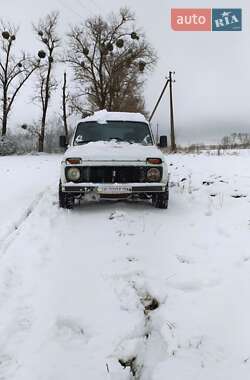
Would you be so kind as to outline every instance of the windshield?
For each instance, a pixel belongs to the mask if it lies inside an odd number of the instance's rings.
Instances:
[[[85,143],[100,141],[108,141],[115,140],[119,142],[137,143],[145,145],[153,145],[152,138],[150,132],[149,126],[145,123],[141,122],[117,121],[108,121],[104,124],[100,124],[96,122],[82,122],[78,124],[75,135],[74,140],[74,145],[87,144]]]

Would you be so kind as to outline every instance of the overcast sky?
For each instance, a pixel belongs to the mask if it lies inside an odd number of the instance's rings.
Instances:
[[[138,0],[46,0],[40,1],[28,0],[10,0],[1,2],[1,18],[19,24],[20,28],[18,43],[26,50],[34,53],[38,47],[30,24],[53,10],[60,10],[60,32],[67,33],[68,25],[82,22],[89,16],[99,14],[105,15],[113,11],[117,12],[121,6],[127,5],[136,13],[138,27],[143,28],[148,38],[158,53],[159,61],[154,73],[150,75],[145,91],[147,109],[151,111],[164,84],[166,76],[169,70],[174,70],[176,74],[176,82],[174,86],[175,118],[177,142],[208,141],[217,141],[223,136],[234,131],[239,132],[250,132],[250,52],[249,15],[250,5],[249,0],[189,0],[156,0],[152,1]],[[243,8],[243,32],[175,32],[170,29],[170,9],[175,7],[228,8]],[[12,115],[12,125],[25,122],[32,122],[37,116],[37,107],[30,102],[30,88],[26,88],[19,96],[18,103]],[[159,123],[161,131],[169,133],[169,98],[167,93],[153,120],[154,124]]]

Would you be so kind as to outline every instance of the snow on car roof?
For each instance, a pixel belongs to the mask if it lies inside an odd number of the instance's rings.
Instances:
[[[84,122],[95,121],[101,124],[106,124],[108,120],[109,121],[128,121],[141,122],[148,123],[145,117],[140,113],[120,112],[109,112],[106,110],[102,110],[96,112],[92,115],[80,120],[80,122]]]

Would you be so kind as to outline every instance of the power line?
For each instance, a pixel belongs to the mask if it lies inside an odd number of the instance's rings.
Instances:
[[[154,108],[149,118],[149,121],[151,121],[158,107],[159,103],[160,103],[166,89],[169,83],[169,78],[167,78],[167,80],[160,95]]]
[[[78,3],[83,9],[89,11],[93,16],[93,11],[81,2],[81,0],[77,0]]]
[[[91,0],[94,5],[95,5],[99,12],[100,9],[101,7],[102,9],[103,10],[105,9],[103,8],[102,7],[102,5],[98,4],[97,3],[95,0]]]
[[[82,19],[83,19],[83,15],[82,15],[79,13],[74,9],[62,0],[57,0],[63,7],[71,12],[75,15]],[[83,4],[81,0],[77,0],[78,3],[82,8],[83,9],[92,15],[94,15],[94,13],[90,8]],[[98,10],[100,10],[100,6],[93,0],[91,0],[94,5],[95,5]]]
[[[64,3],[64,1],[62,0],[57,0],[58,2],[59,3],[65,8],[73,13],[77,16],[81,18],[82,18],[82,15],[81,15],[69,6],[68,4]]]
[[[104,9],[101,4],[98,4],[95,0],[91,0],[90,3],[94,5],[98,11],[99,13],[100,11],[101,9],[104,13]],[[83,8],[88,9],[89,9],[89,10],[94,16],[94,13],[85,5],[83,5],[82,0],[77,0],[78,2]]]

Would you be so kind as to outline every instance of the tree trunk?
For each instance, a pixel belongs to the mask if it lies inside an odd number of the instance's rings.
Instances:
[[[47,74],[45,88],[45,95],[43,111],[41,124],[41,128],[39,136],[38,145],[38,150],[39,152],[43,152],[44,150],[44,146],[45,130],[47,113],[49,101],[50,91],[50,82],[51,66],[51,62],[49,61],[48,71]]]
[[[3,97],[3,105],[2,122],[2,136],[5,136],[7,132],[7,116],[8,118],[7,109],[7,95],[5,91],[4,90]]]
[[[64,75],[63,92],[63,120],[65,133],[66,141],[67,145],[69,142],[68,130],[67,119],[67,110],[66,97],[67,79],[67,75],[65,71]]]
[[[5,136],[7,131],[7,115],[5,114],[3,114],[2,125],[2,136]]]
[[[43,115],[43,119],[41,124],[41,128],[38,139],[38,152],[43,152],[44,150],[44,144],[45,130],[45,126],[46,114],[45,117]]]

